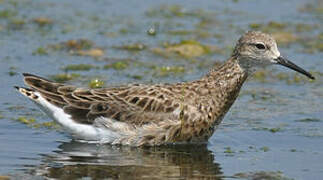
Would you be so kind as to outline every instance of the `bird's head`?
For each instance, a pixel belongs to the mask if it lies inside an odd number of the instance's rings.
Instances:
[[[237,60],[238,58],[239,63],[242,67],[248,71],[253,71],[259,67],[264,67],[268,65],[274,64],[278,64],[287,67],[296,71],[303,74],[311,79],[315,79],[311,74],[300,67],[296,65],[282,56],[281,55],[277,47],[277,44],[275,40],[271,35],[257,31],[249,31],[242,36],[239,40],[234,50],[233,55]]]

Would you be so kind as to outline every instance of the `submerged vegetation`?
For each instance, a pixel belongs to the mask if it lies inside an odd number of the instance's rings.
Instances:
[[[94,79],[90,81],[88,85],[90,88],[102,88],[104,85],[104,81],[98,79]]]
[[[163,48],[153,48],[151,51],[157,55],[160,55],[164,57],[168,57],[172,55],[177,55],[186,58],[193,58],[212,53],[219,53],[221,50],[215,46],[209,45],[204,45],[194,40],[184,40],[179,43],[172,44],[168,43],[163,43]]]
[[[37,128],[56,129],[60,128],[59,127],[54,121],[46,122],[37,122],[35,118],[29,117],[21,116],[17,118],[17,121],[28,126],[28,127]]]
[[[127,61],[117,61],[119,62],[115,62],[110,64],[103,65],[105,66],[102,68],[107,69],[111,69],[111,68],[115,70],[122,70],[126,69],[129,65],[129,62]]]
[[[56,74],[49,77],[54,81],[61,83],[63,83],[74,79],[80,77],[80,74],[74,73],[68,74],[70,73],[64,73],[60,74]]]
[[[90,64],[70,64],[72,65],[68,65],[63,68],[63,70],[68,71],[87,71],[96,67]]]

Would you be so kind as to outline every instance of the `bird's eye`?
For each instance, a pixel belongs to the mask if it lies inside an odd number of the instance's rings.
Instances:
[[[265,45],[261,43],[258,43],[254,45],[259,49],[262,50],[266,49]]]

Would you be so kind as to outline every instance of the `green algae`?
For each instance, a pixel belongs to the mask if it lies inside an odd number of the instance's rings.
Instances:
[[[68,53],[72,55],[83,56],[89,56],[97,59],[105,54],[103,50],[103,49],[100,48],[95,46],[94,42],[91,41],[86,39],[73,39],[67,41],[58,43],[56,44],[51,44],[44,48],[47,52],[48,50],[57,51],[65,51],[70,52]]]
[[[102,88],[104,85],[104,81],[98,79],[94,79],[90,81],[88,85],[90,88]]]
[[[295,25],[291,25],[286,23],[282,23],[274,21],[271,21],[266,24],[262,24],[256,23],[249,24],[249,28],[253,30],[263,31],[264,32],[272,34],[277,43],[281,45],[287,45],[291,43],[295,43],[298,39],[296,35],[286,27],[292,26],[293,29],[295,29]],[[301,26],[302,27],[301,23],[300,25],[299,23],[299,30]]]
[[[280,72],[281,73],[277,73],[275,76],[275,78],[277,78],[279,80],[285,80],[285,81],[289,80],[290,76],[286,73]]]
[[[323,33],[321,33],[317,35],[312,37],[303,38],[299,40],[299,42],[304,48],[304,52],[309,53],[323,52],[323,42],[322,44],[323,38]]]
[[[322,1],[314,1],[314,3],[306,3],[303,7],[299,8],[300,13],[301,12],[305,12],[315,14],[322,15],[323,13],[323,5]]]
[[[181,57],[188,58],[192,58],[201,56],[212,53],[219,53],[221,50],[215,46],[208,45],[204,45],[197,41],[193,40],[183,40],[179,43],[171,44],[167,43],[167,42],[163,44],[164,48],[152,48],[151,50],[154,54],[159,55],[164,57],[168,57],[173,55],[177,55]]]
[[[8,27],[9,29],[16,30],[22,30],[24,27],[26,23],[27,22],[23,19],[19,18],[11,18],[10,20],[9,18]]]
[[[122,70],[126,69],[129,65],[129,62],[127,61],[118,61],[120,62],[116,62],[109,64],[106,65],[102,68],[107,69]]]
[[[316,122],[321,122],[321,120],[316,118],[303,118],[305,119],[294,120],[297,122],[309,123]]]
[[[8,74],[10,76],[14,76],[18,74],[17,72],[13,71],[9,71]]]
[[[154,76],[164,77],[174,75],[179,75],[185,73],[186,71],[185,67],[181,66],[160,66],[162,67],[156,66],[151,67],[153,68],[154,72]]]
[[[273,128],[269,128],[268,130],[273,133],[274,133],[278,132],[282,130],[280,127],[277,127]]]
[[[290,149],[290,152],[297,152],[297,150],[295,149]]]
[[[63,70],[68,71],[88,71],[94,68],[97,68],[93,65],[89,64],[70,64],[72,65],[68,65],[63,68]]]
[[[92,41],[85,39],[73,39],[71,40],[70,40],[63,42],[57,44],[49,45],[49,49],[50,48],[54,50],[59,51],[65,50],[68,51],[75,50],[73,51],[82,50],[88,50],[94,47],[94,43]]]
[[[73,54],[81,56],[88,56],[96,58],[98,58],[104,55],[104,51],[102,49],[98,48],[92,48],[94,49],[84,50],[79,50],[75,52],[70,53]]]
[[[317,28],[318,28],[318,25],[315,24],[315,25],[306,24],[302,23],[298,23],[297,25],[296,23],[295,30],[297,32],[307,32],[312,31]]]
[[[253,23],[249,24],[249,28],[251,28],[253,30],[263,31],[268,33],[273,32],[281,31],[285,29],[288,26],[284,23],[282,23],[274,21],[271,21],[266,24]]]
[[[232,147],[225,147],[225,149],[224,153],[229,154],[233,154],[235,152],[230,148]]]
[[[234,174],[234,177],[239,178],[254,180],[294,180],[291,178],[289,178],[283,175],[283,173],[279,171],[275,172],[268,171],[270,172],[263,171],[259,171],[257,172],[252,172],[242,173],[238,173]]]
[[[45,17],[37,17],[39,18],[35,18],[31,21],[36,24],[40,27],[42,27],[49,26],[53,24],[53,20],[49,18]]]
[[[276,41],[279,45],[286,45],[297,42],[298,38],[294,33],[285,31],[279,31],[281,32],[276,32],[272,33],[273,36]]]
[[[147,17],[158,17],[170,19],[175,18],[208,18],[214,16],[215,16],[214,13],[207,11],[206,11],[203,9],[188,9],[178,4],[175,4],[171,5],[161,5],[157,7],[148,9],[145,13]]]
[[[260,150],[264,152],[267,152],[271,149],[269,147],[265,146],[263,147],[261,147]]]
[[[8,68],[10,69],[9,70],[8,75],[10,76],[14,76],[18,74],[17,71],[16,73],[17,67],[13,66],[12,66]]]
[[[58,74],[50,76],[50,78],[54,81],[61,83],[63,83],[74,79],[80,77],[80,74],[72,73],[71,74],[67,73],[61,73],[63,74]]]
[[[18,117],[17,120],[18,121],[24,124],[30,125],[35,123],[37,121],[33,118],[30,118],[22,116],[20,117]]]
[[[270,128],[264,127],[256,127],[251,129],[256,130],[258,131],[260,130],[267,131],[272,133],[276,133],[282,131],[283,131],[283,129],[284,125],[280,125],[282,126]]]
[[[157,32],[156,27],[151,27],[147,30],[147,34],[150,36],[156,36],[157,34]]]
[[[115,46],[114,48],[123,50],[132,51],[141,51],[145,49],[146,49],[146,45],[142,43],[136,43],[132,44],[128,44],[120,46]]]
[[[25,124],[29,127],[38,129],[38,128],[55,129],[59,129],[59,125],[54,122],[55,121],[46,122],[42,122],[38,123],[35,118],[29,117],[21,116],[16,119],[19,123]]]
[[[209,32],[201,30],[172,30],[165,32],[170,35],[177,36],[189,36],[187,35],[193,36],[197,38],[208,38],[212,37],[212,33],[211,35]]]
[[[58,124],[53,121],[48,121],[50,122],[35,123],[31,126],[34,128],[39,128],[54,129],[59,129],[60,127]]]
[[[273,82],[284,82],[289,85],[293,84],[297,84],[312,83],[320,83],[320,80],[314,80],[310,79],[303,75],[298,73],[292,72],[275,72],[269,71],[265,69],[266,70],[261,70],[257,71],[251,76],[250,80],[253,81],[264,83]],[[311,75],[312,73],[314,77],[319,76],[322,74],[319,72],[311,72]]]
[[[5,10],[1,10],[0,13],[0,18],[6,19],[11,18],[17,15],[19,13],[17,11],[9,9],[3,9]]]
[[[169,45],[170,46],[166,47],[166,51],[178,54],[179,55],[185,57],[197,57],[205,54],[209,52],[209,50],[207,47],[196,41],[190,40],[186,40],[188,41],[181,41],[181,42],[177,44]]]
[[[48,55],[49,54],[48,49],[43,47],[40,47],[38,48],[32,52],[32,55],[41,55],[39,56]]]
[[[154,8],[152,8],[146,11],[146,16],[151,17],[163,17],[168,18],[181,17],[188,16],[189,14],[182,6],[178,5],[161,5],[161,6]]]
[[[258,82],[262,82],[263,83],[267,81],[268,72],[264,70],[260,70],[256,72],[252,75],[252,79],[258,81]]]
[[[138,80],[144,79],[143,78],[143,76],[141,75],[128,75],[128,77]]]
[[[8,180],[12,179],[10,176],[0,175],[0,180]]]

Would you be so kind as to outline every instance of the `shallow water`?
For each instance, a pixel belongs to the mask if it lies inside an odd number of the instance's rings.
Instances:
[[[0,175],[19,179],[23,177],[31,179],[55,178],[66,179],[88,177],[94,179],[111,178],[127,179],[131,177],[151,179],[163,179],[167,178],[180,179],[188,178],[197,179],[255,179],[261,177],[269,179],[321,179],[323,175],[323,124],[322,41],[323,37],[322,18],[323,1],[318,0],[254,1],[249,0],[227,1],[180,1],[80,1],[72,0],[67,2],[50,0],[37,1],[27,0],[12,1],[0,0],[0,89]],[[238,99],[225,118],[221,125],[205,146],[177,146],[146,148],[135,148],[81,143],[72,141],[70,136],[58,128],[42,123],[52,121],[40,112],[36,106],[17,93],[11,86],[23,85],[21,73],[28,72],[53,79],[53,75],[65,73],[69,64],[89,64],[93,66],[88,70],[68,71],[69,74],[76,73],[78,77],[65,83],[88,87],[90,80],[97,79],[102,80],[106,86],[136,82],[146,83],[187,81],[195,79],[206,73],[210,67],[217,61],[225,60],[230,54],[233,44],[243,32],[255,28],[275,34],[280,37],[279,46],[280,52],[297,64],[314,73],[316,80],[311,81],[285,68],[276,66],[258,73],[245,84]],[[181,56],[182,51],[171,55],[163,50],[170,46],[165,44],[179,43],[183,40],[194,40],[204,45],[210,45],[217,50],[202,53],[195,56]],[[62,44],[72,39],[85,39],[94,42],[92,48],[101,50],[105,55],[84,56],[76,49],[69,49]],[[42,24],[34,20],[41,17],[51,20]],[[156,31],[156,35],[146,33],[151,27]],[[144,48],[133,47],[138,43],[144,44]],[[108,64],[108,68],[101,68]]]

